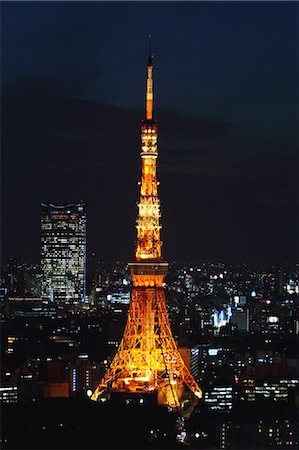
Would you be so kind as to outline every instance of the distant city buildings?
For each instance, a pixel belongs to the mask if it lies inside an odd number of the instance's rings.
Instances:
[[[41,295],[43,299],[60,304],[79,302],[84,301],[86,296],[86,219],[85,208],[83,203],[59,206],[51,204],[42,204],[41,225],[41,268],[42,272]]]
[[[251,449],[256,448],[298,448],[299,367],[298,350],[299,318],[299,295],[295,292],[288,292],[287,286],[292,279],[297,287],[299,283],[299,265],[275,267],[250,268],[244,265],[240,266],[209,264],[190,264],[171,264],[165,287],[171,327],[183,358],[193,377],[203,390],[203,397],[194,413],[186,423],[186,431],[178,431],[195,448]],[[93,265],[89,262],[87,303],[65,303],[40,299],[39,284],[42,274],[39,264],[11,260],[2,268],[0,297],[2,366],[1,370],[0,403],[3,408],[29,407],[33,403],[64,401],[73,408],[73,403],[88,398],[111,363],[122,337],[127,318],[131,283],[128,264],[124,262],[101,262],[93,255]],[[148,428],[149,434],[154,440],[162,426]],[[58,430],[67,420],[57,419]],[[5,436],[11,442],[14,432]],[[48,426],[45,419],[41,426]]]
[[[222,412],[231,410],[233,406],[233,400],[234,394],[232,386],[215,386],[206,391],[204,397],[204,401],[209,410],[216,411],[220,411]]]

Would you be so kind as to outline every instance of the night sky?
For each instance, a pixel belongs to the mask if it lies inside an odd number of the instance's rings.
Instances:
[[[11,257],[39,262],[40,252],[40,202],[70,203],[82,200],[86,203],[88,255],[94,250],[100,260],[132,260],[134,256],[135,224],[141,167],[140,154],[140,124],[143,117],[145,83],[149,33],[153,35],[155,116],[158,121],[159,143],[158,172],[162,210],[164,257],[169,260],[220,261],[231,263],[247,262],[251,264],[295,262],[296,258],[296,143],[296,52],[298,3],[290,2],[189,2],[1,2],[2,66],[2,209],[3,261]]]

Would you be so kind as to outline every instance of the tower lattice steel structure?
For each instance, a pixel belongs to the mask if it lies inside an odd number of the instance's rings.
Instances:
[[[92,396],[91,400],[99,400],[109,392],[121,392],[130,394],[139,393],[157,393],[158,403],[173,407],[179,407],[182,401],[188,398],[201,398],[202,393],[186,366],[173,338],[168,318],[164,290],[164,278],[167,272],[168,263],[162,261],[162,249],[160,215],[160,203],[158,195],[158,184],[156,173],[156,164],[158,155],[157,146],[157,121],[153,119],[153,57],[150,46],[147,69],[146,104],[146,114],[141,127],[142,152],[141,150],[142,172],[140,184],[140,200],[138,204],[137,231],[137,237],[135,253],[136,262],[130,263],[130,267],[133,287],[127,321],[123,337],[116,354],[104,376]]]

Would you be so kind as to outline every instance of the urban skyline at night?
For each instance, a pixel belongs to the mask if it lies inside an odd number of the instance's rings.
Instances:
[[[296,29],[294,3],[241,4],[192,2],[188,4],[177,2],[165,4],[127,3],[77,2],[53,4],[3,2],[2,8],[2,28],[5,63],[2,68],[3,116],[5,131],[2,136],[4,178],[3,225],[3,257],[38,261],[40,249],[39,225],[40,203],[49,202],[60,204],[82,201],[86,202],[87,222],[87,253],[95,252],[101,260],[131,260],[133,255],[135,204],[137,198],[138,124],[142,116],[143,73],[141,67],[147,50],[144,44],[148,32],[152,33],[156,53],[157,93],[156,115],[160,122],[160,191],[164,221],[163,239],[166,244],[166,260],[179,260],[263,263],[279,264],[296,261],[296,219],[295,215],[296,189],[296,55],[295,51]],[[21,186],[26,201],[15,207]],[[20,214],[27,218],[21,229],[16,229]],[[171,32],[173,19],[179,32]],[[112,34],[107,31],[108,23],[116,31]],[[116,11],[122,13],[123,21],[116,18]],[[128,34],[126,19],[133,24]],[[127,32],[125,45],[120,37]],[[167,24],[170,33],[162,33]],[[187,225],[188,233],[181,234]]]
[[[284,450],[298,448],[299,374],[298,342],[299,330],[299,263],[297,259],[296,207],[296,30],[295,15],[298,5],[291,2],[44,2],[1,2],[2,65],[3,225],[3,251],[0,277],[1,365],[0,373],[1,449],[115,449]]]

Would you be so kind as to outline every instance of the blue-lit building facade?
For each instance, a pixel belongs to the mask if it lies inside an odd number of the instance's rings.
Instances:
[[[41,224],[41,258],[42,280],[41,293],[43,299],[60,304],[65,304],[84,301],[86,297],[86,215],[84,203],[63,205],[46,204],[42,203]]]

